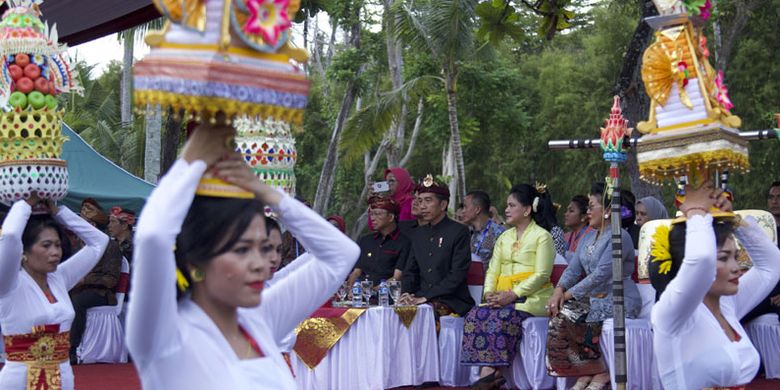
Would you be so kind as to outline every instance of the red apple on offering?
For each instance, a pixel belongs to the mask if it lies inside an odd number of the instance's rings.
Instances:
[[[35,80],[41,76],[41,72],[39,66],[35,64],[29,64],[24,67],[24,75],[32,80]]]
[[[59,94],[59,90],[58,92],[53,81],[49,81],[49,92],[50,94],[55,96]]]
[[[28,55],[23,53],[19,53],[14,56],[14,60],[15,64],[23,68],[30,64],[30,59]]]
[[[14,81],[15,81],[19,79],[24,76],[23,69],[19,66],[15,64],[11,64],[13,65],[9,65],[8,69],[9,73]]]
[[[21,78],[15,82],[17,90],[25,94],[27,94],[34,90],[34,84],[32,80],[27,77],[23,77]]]
[[[50,93],[49,86],[49,81],[41,77],[40,77],[34,81],[34,86],[35,90],[39,91],[44,94],[46,94]]]

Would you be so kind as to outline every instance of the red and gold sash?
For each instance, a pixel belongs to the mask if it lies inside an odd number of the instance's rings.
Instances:
[[[8,361],[18,362],[27,364],[27,385],[26,390],[60,390],[62,386],[60,366],[62,362],[68,361],[70,345],[68,332],[59,333],[60,324],[33,326],[32,333],[26,334],[4,336],[4,343]]]

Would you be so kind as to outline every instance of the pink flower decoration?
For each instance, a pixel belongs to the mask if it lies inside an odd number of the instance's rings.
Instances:
[[[700,7],[700,15],[701,19],[706,21],[710,18],[712,9],[712,4],[710,0],[706,0],[706,2],[704,6]]]
[[[272,46],[276,46],[279,38],[282,33],[292,25],[287,11],[290,0],[247,0],[246,4],[249,10],[250,16],[243,28],[246,33],[261,36],[265,42]]]
[[[707,46],[707,40],[706,36],[702,35],[700,37],[699,43],[702,54],[707,59],[710,55],[710,53]]]
[[[718,71],[717,78],[716,76],[715,82],[717,89],[717,99],[720,104],[727,110],[731,110],[734,106],[730,99],[728,95],[728,90],[723,80],[723,71]]]

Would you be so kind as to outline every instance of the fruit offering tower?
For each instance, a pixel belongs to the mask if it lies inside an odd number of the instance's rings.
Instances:
[[[295,176],[294,169],[297,158],[297,152],[295,148],[295,141],[291,133],[289,123],[272,119],[262,120],[254,118],[243,117],[235,120],[235,126],[237,131],[236,142],[237,151],[241,154],[259,179],[272,187],[283,190],[291,196],[295,196]]]
[[[57,43],[56,27],[50,28],[40,18],[39,0],[12,0],[0,21],[0,89],[0,201],[12,202],[29,197],[34,191],[42,198],[58,200],[63,198],[67,192],[68,184],[67,164],[60,157],[65,139],[61,134],[62,111],[58,109],[57,95],[63,92],[80,90],[75,83],[70,64],[65,56],[66,47]]]
[[[715,170],[744,171],[748,168],[747,141],[741,139],[737,129],[741,124],[740,118],[730,113],[733,105],[729,99],[722,72],[716,72],[710,64],[706,38],[701,27],[709,17],[712,7],[709,0],[653,0],[661,16],[646,19],[648,23],[656,29],[655,40],[646,50],[643,56],[642,77],[646,91],[651,99],[649,120],[638,124],[637,129],[644,134],[638,148],[638,157],[641,179],[658,184],[671,181],[681,176],[697,178],[703,173]]]

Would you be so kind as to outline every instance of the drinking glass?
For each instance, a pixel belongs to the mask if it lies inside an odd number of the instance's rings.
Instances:
[[[388,282],[389,291],[391,296],[392,297],[394,306],[399,306],[398,300],[399,301],[400,300],[401,292],[401,281],[395,280],[393,280]]]
[[[370,306],[370,298],[372,294],[373,284],[373,282],[369,280],[365,280],[361,282],[361,286],[363,290],[363,294],[365,301],[366,307]]]
[[[344,306],[346,302],[345,301],[346,296],[349,289],[348,282],[345,281],[339,288],[337,293],[340,299],[340,303],[343,307]]]

